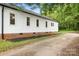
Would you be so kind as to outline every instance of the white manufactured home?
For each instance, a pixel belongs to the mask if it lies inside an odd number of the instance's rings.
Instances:
[[[54,21],[51,19],[47,17],[39,15],[33,12],[26,10],[21,10],[17,9],[17,7],[12,6],[8,4],[0,4],[0,39],[7,39],[22,38],[35,36],[46,35],[54,34],[53,33],[58,31],[58,22]]]

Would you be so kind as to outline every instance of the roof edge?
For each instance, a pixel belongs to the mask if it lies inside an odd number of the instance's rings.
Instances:
[[[53,20],[48,17],[44,16],[41,15],[31,11],[26,9],[25,10],[23,9],[20,10],[15,6],[8,5],[7,3],[0,3],[1,6],[3,6],[13,9],[21,11],[25,13],[26,13],[36,16],[46,19],[51,21],[58,22],[54,20]]]

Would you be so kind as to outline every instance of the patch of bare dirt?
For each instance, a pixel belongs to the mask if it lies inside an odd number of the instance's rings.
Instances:
[[[65,56],[79,56],[79,37],[78,37],[74,39],[68,46],[63,49],[62,50],[62,51],[60,55]]]

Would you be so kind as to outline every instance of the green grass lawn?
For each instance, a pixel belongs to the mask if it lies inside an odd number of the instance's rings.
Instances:
[[[58,32],[63,34],[64,33],[76,32],[79,32],[79,31],[75,31],[71,30],[67,31],[69,30],[61,30]]]
[[[41,37],[36,37],[25,39],[18,40],[14,41],[5,41],[1,40],[0,43],[0,52],[1,52],[14,48],[25,45],[25,44],[29,44],[39,41],[46,39],[52,36],[43,36]]]

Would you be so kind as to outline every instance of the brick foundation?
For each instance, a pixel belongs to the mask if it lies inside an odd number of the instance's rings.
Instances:
[[[37,36],[50,35],[55,33],[51,32],[34,32],[32,33],[14,33],[8,34],[4,34],[4,39],[13,39],[22,38],[26,38],[30,37]],[[0,34],[0,39],[2,39],[1,36]]]

